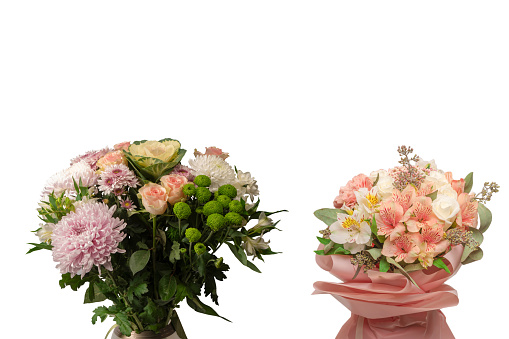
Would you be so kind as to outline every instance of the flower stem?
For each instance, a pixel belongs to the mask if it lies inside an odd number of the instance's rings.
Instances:
[[[152,257],[153,278],[154,289],[155,299],[159,299],[158,292],[158,287],[156,283],[156,234],[157,230],[156,217],[155,215],[153,218],[153,236]]]
[[[140,331],[141,332],[145,331],[144,330],[143,326],[136,314],[132,314],[132,316],[134,319]],[[112,275],[109,271],[106,270],[107,273],[112,282],[114,287],[118,290],[118,287]],[[125,304],[127,308],[133,308],[124,296],[121,296],[121,297]]]

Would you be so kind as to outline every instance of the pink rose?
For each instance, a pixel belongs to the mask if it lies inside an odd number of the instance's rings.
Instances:
[[[222,149],[215,147],[206,147],[206,151],[205,154],[204,154],[200,152],[195,149],[194,153],[195,157],[199,155],[212,155],[217,156],[223,159],[224,160],[229,157],[229,154],[222,151]]]
[[[169,203],[173,205],[178,202],[186,199],[182,190],[183,186],[189,182],[186,177],[182,175],[176,174],[170,174],[164,176],[160,178],[162,186],[166,189],[168,195],[167,200]]]
[[[104,171],[108,166],[123,164],[127,166],[127,160],[122,151],[118,150],[116,151],[110,152],[105,155],[97,161],[96,166],[98,166],[100,172]]]
[[[345,205],[351,208],[354,206],[357,201],[355,196],[354,191],[358,191],[361,188],[367,188],[369,191],[372,187],[372,181],[364,174],[360,174],[351,179],[347,184],[347,185],[340,188],[339,194],[334,201],[334,205],[336,208],[340,208]]]
[[[128,141],[126,142],[119,143],[115,145],[114,144],[114,149],[117,150],[123,150],[128,151],[128,149],[131,143]]]
[[[153,183],[148,183],[143,186],[139,191],[142,198],[142,203],[146,210],[152,214],[157,215],[163,214],[166,211],[168,195],[166,190],[163,186]]]

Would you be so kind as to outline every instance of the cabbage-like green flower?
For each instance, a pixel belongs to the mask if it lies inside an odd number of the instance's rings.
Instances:
[[[147,179],[157,182],[158,179],[164,175],[168,174],[181,160],[185,154],[186,150],[180,148],[181,146],[179,141],[168,138],[157,141],[153,140],[149,141],[144,140],[135,142],[131,144],[126,152],[126,155],[130,163]]]

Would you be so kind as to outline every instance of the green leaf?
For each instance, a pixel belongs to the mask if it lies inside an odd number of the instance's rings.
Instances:
[[[435,200],[438,194],[438,191],[435,191],[425,196],[430,198],[434,201]]]
[[[377,260],[381,255],[381,253],[382,249],[376,248],[372,248],[366,251],[372,256],[374,260]]]
[[[173,327],[177,333],[178,337],[182,339],[187,339],[187,337],[184,330],[180,320],[178,316],[176,311],[174,310],[170,318],[171,319],[171,323]]]
[[[336,244],[335,242],[331,241],[326,245],[324,247],[324,253],[327,254],[328,254],[331,250]]]
[[[386,272],[390,269],[390,265],[387,260],[385,256],[382,256],[380,261],[379,268],[380,272]]]
[[[361,269],[362,269],[362,265],[358,265],[355,273],[352,279],[352,280],[356,280],[355,279],[358,275],[359,274]]]
[[[477,249],[469,254],[469,256],[461,263],[464,265],[477,261],[483,258],[483,252],[481,248],[477,248]]]
[[[443,262],[442,258],[436,258],[433,263],[434,266],[445,270],[447,273],[451,274],[451,273],[447,265]]]
[[[481,245],[484,239],[484,237],[482,233],[477,229],[471,227],[467,227],[470,232],[471,230],[473,234],[473,238]],[[479,248],[473,248],[466,246],[465,245],[461,260],[462,263],[468,258],[471,253],[478,249]]]
[[[252,270],[258,273],[262,273],[261,272],[252,262],[248,260],[246,266],[248,267]]]
[[[331,239],[326,239],[321,237],[317,237],[318,241],[322,244],[326,245],[330,243],[331,241]]]
[[[473,185],[473,172],[470,172],[465,178],[464,192],[466,193],[470,193],[471,190]]]
[[[148,262],[150,258],[150,252],[146,250],[138,250],[131,255],[129,262],[129,266],[133,274],[133,275],[140,271],[144,269]]]
[[[378,173],[376,178],[372,185],[373,187],[376,186],[379,180],[380,173]]]
[[[410,275],[409,275],[403,267],[392,258],[390,257],[386,257],[387,262],[390,264],[392,264],[398,268],[405,277],[411,281],[414,285],[420,289],[420,288]]]
[[[169,300],[174,296],[177,291],[177,286],[178,284],[176,278],[172,275],[167,274],[162,277],[159,281],[159,294],[162,300],[168,301]]]
[[[219,317],[229,322],[231,322],[231,321],[217,314],[217,312],[209,306],[202,303],[197,296],[193,296],[192,298],[188,297],[186,299],[189,306],[196,311],[200,313],[204,313],[205,314]]]
[[[97,318],[100,318],[102,323],[103,322],[104,322],[108,316],[109,314],[108,310],[105,306],[101,306],[93,310],[94,316],[93,314],[92,320],[92,324],[94,324],[97,322]]]
[[[177,304],[179,303],[187,297],[187,286],[179,282],[178,281],[177,287],[177,291],[176,291],[174,303]]]
[[[85,294],[84,302],[85,304],[90,303],[100,302],[106,300],[107,298],[97,287],[94,282],[89,282],[89,286]]]
[[[480,221],[480,225],[479,230],[482,234],[483,233],[488,229],[491,224],[492,220],[492,214],[490,210],[483,204],[482,203],[478,203],[478,210]]]
[[[149,292],[148,286],[146,282],[133,283],[134,281],[133,279],[127,291],[127,295],[128,299],[132,302],[135,296],[139,298],[141,298],[143,294]]]
[[[229,242],[224,242],[227,244],[231,251],[235,256],[242,264],[247,266],[247,262],[248,262],[246,254],[242,248],[239,248],[235,245]]]
[[[379,241],[379,242],[383,244],[385,240],[385,236],[381,235],[378,235],[378,229],[376,219],[374,215],[371,221],[370,226],[372,232],[374,236],[376,236]]]
[[[132,331],[131,324],[126,314],[122,312],[120,312],[115,315],[114,320],[119,326],[119,328],[123,335],[130,336]]]
[[[178,242],[174,241],[173,242],[173,243],[171,251],[169,258],[169,260],[171,263],[175,263],[175,261],[180,260],[180,245]]]
[[[44,249],[51,250],[52,250],[53,246],[45,243],[38,243],[40,244],[34,243],[28,243],[29,245],[33,245],[34,247],[29,250],[26,254],[32,253],[32,252]]]
[[[77,275],[73,276],[72,278],[70,273],[67,273],[63,274],[61,279],[59,282],[59,284],[61,288],[65,288],[66,286],[70,286],[72,290],[76,291],[83,285],[87,282],[87,278],[81,279],[81,276]]]
[[[328,226],[332,224],[337,221],[337,214],[340,213],[345,213],[345,211],[338,209],[323,208],[314,212],[314,214],[318,219],[322,221]]]

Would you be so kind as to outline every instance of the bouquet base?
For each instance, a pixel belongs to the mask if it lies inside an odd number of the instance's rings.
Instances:
[[[415,339],[454,339],[454,335],[447,324],[445,315],[439,310],[438,310],[378,319],[370,319],[354,314],[351,317],[343,326],[335,339],[406,339],[410,338]]]
[[[118,327],[114,329],[111,339],[180,339],[175,330],[173,326],[170,324],[156,334],[156,333],[152,331],[145,331],[141,333],[132,332],[130,337],[126,336],[121,333]]]

